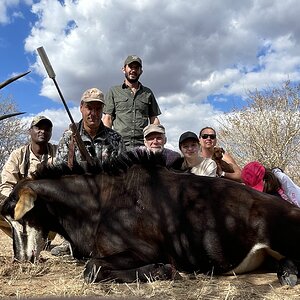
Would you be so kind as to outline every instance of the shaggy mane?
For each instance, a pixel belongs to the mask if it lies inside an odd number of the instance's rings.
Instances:
[[[130,151],[123,153],[116,157],[112,157],[108,159],[101,163],[99,159],[94,159],[93,165],[89,165],[85,163],[75,163],[71,170],[66,163],[61,164],[47,165],[39,165],[36,171],[31,174],[33,179],[44,179],[57,178],[68,175],[98,174],[102,173],[106,173],[112,175],[117,175],[126,172],[131,166],[135,165],[139,165],[144,168],[150,169],[154,169],[158,166],[166,166],[166,161],[161,153],[155,153],[142,150],[137,150],[133,151]]]

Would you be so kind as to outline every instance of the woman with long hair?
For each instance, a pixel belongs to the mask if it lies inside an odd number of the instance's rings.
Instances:
[[[200,148],[200,155],[204,158],[212,158],[214,154],[214,149],[217,143],[217,135],[215,130],[211,127],[205,127],[200,130],[199,136]],[[223,171],[222,170],[220,174],[217,174],[221,177],[222,177],[240,182],[241,182],[241,169],[237,164],[232,156],[227,152],[225,152],[222,159],[232,167],[233,171],[231,173]]]

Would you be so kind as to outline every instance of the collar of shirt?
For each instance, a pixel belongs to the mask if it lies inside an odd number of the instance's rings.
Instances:
[[[125,80],[122,85],[122,89],[130,89],[131,91],[131,87],[128,86],[125,82]],[[139,81],[139,85],[137,91],[141,89],[143,88],[141,87],[143,87],[141,83]]]
[[[85,136],[89,136],[87,137],[91,138],[90,136],[84,128],[83,125],[83,120],[80,120],[77,126],[78,129],[81,135]],[[102,121],[101,121],[98,129],[97,132],[96,137],[95,135],[94,139],[99,136],[101,136],[104,132],[106,136],[106,128]]]
[[[35,155],[31,148],[31,147],[30,143],[28,146],[30,153],[30,159],[32,160],[36,160],[40,161],[40,162],[49,160],[49,159],[54,157],[55,155],[53,146],[49,143],[47,145],[47,153],[45,153],[40,156]]]

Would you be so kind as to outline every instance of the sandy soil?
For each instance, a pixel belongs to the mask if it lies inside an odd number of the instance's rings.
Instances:
[[[84,264],[76,261],[68,257],[54,257],[48,252],[42,251],[42,262],[35,264],[26,263],[22,264],[12,262],[12,240],[1,231],[0,234],[0,282],[1,286],[0,293],[0,298],[24,298],[83,297],[88,298],[95,297],[107,299],[117,299],[121,298],[130,299],[203,299],[292,299],[300,299],[300,284],[293,288],[286,286],[280,286],[275,273],[255,273],[236,276],[223,276],[210,278],[203,275],[197,275],[194,279],[190,279],[183,273],[184,279],[180,281],[157,281],[144,284],[137,282],[129,284],[105,283],[85,284],[82,277],[82,272],[84,268]],[[54,244],[59,242],[59,238],[55,238]]]

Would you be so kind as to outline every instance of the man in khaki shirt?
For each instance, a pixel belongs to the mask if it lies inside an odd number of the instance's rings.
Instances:
[[[29,130],[30,140],[29,144],[20,147],[12,152],[4,166],[1,174],[0,197],[0,207],[5,199],[10,194],[17,182],[26,177],[31,177],[31,173],[36,170],[38,165],[45,163],[53,163],[56,152],[56,146],[49,143],[52,135],[52,129],[53,125],[51,121],[44,116],[38,116],[33,119]],[[12,237],[11,228],[7,221],[0,215],[0,229]]]

